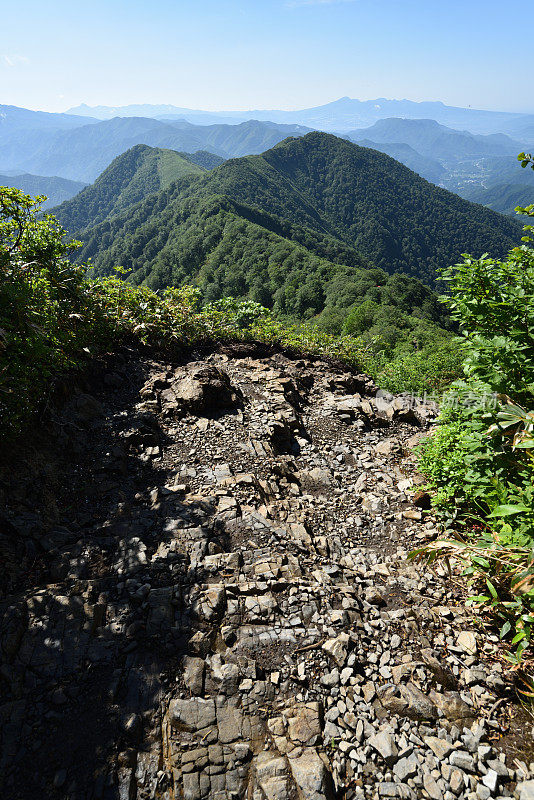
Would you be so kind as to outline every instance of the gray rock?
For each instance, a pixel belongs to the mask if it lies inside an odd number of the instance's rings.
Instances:
[[[169,719],[172,726],[178,728],[190,729],[194,731],[203,729],[209,726],[215,725],[216,721],[215,701],[211,699],[191,698],[193,699],[177,699],[170,702],[169,707]]]
[[[523,781],[517,784],[515,789],[514,796],[520,800],[534,800],[534,780],[526,780],[528,781]]]
[[[447,758],[454,748],[452,744],[448,743],[446,740],[433,736],[424,736],[424,741],[434,754],[440,761]]]
[[[389,766],[395,763],[398,757],[398,750],[395,744],[394,737],[386,732],[382,731],[368,739],[367,743],[379,753]]]
[[[329,639],[322,644],[322,649],[332,657],[338,667],[343,667],[346,661],[348,653],[348,649],[350,641],[350,636],[344,632],[335,638]]]
[[[423,784],[425,789],[429,796],[433,800],[443,800],[443,795],[441,790],[433,777],[428,773],[423,774]]]
[[[467,719],[472,719],[475,715],[473,709],[465,703],[457,692],[449,692],[441,693],[431,690],[429,694],[429,698],[443,713],[448,719],[453,721]]]
[[[498,783],[499,777],[496,771],[490,768],[487,773],[482,777],[482,781],[485,786],[489,789],[491,793],[494,793],[497,787]]]
[[[197,657],[186,656],[183,660],[183,677],[185,685],[193,695],[201,695],[203,691],[204,680],[205,664],[203,660]]]
[[[473,757],[466,751],[458,750],[452,753],[449,760],[452,765],[457,767],[464,771],[473,772],[475,766]]]
[[[418,760],[413,754],[412,756],[401,758],[393,767],[393,773],[403,782],[415,776],[418,771]]]
[[[298,758],[289,758],[289,763],[293,777],[303,797],[307,800],[333,800],[333,789],[330,775],[327,770],[324,763],[314,748],[308,747]]]

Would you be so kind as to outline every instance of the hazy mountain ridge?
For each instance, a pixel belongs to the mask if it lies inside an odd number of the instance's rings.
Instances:
[[[22,191],[33,196],[39,196],[46,195],[47,199],[42,206],[45,211],[63,202],[72,198],[84,189],[86,184],[81,182],[73,181],[64,178],[34,175],[28,173],[18,174],[8,175],[0,174],[0,186],[6,186],[20,189]]]
[[[504,134],[476,135],[466,131],[458,131],[445,126],[432,119],[415,120],[396,118],[389,118],[377,121],[371,128],[349,131],[346,135],[352,141],[357,142],[363,139],[368,139],[381,143],[403,142],[409,145],[423,156],[447,162],[473,156],[508,155],[514,156],[524,147],[523,143],[512,139]]]
[[[4,129],[0,126],[0,168],[5,171],[14,169],[39,174],[55,175],[88,183],[94,181],[114,158],[137,144],[141,144],[184,152],[209,151],[220,159],[252,153],[262,152],[290,135],[301,135],[308,131],[300,126],[282,126],[269,122],[265,123],[252,120],[232,126],[228,125],[195,126],[183,120],[164,121],[142,117],[118,117],[104,121],[87,121],[79,116],[80,125],[70,129],[58,128],[29,132],[19,145],[20,135],[3,138]]]
[[[378,120],[389,117],[404,117],[412,119],[433,119],[447,126],[484,134],[501,132],[517,135],[529,125],[534,126],[534,114],[493,111],[448,106],[440,101],[425,101],[421,102],[380,98],[365,101],[343,97],[334,101],[315,107],[290,111],[257,109],[244,112],[214,112],[189,109],[180,107],[144,104],[118,107],[101,106],[91,107],[84,105],[69,109],[69,113],[105,118],[113,116],[140,116],[158,117],[163,115],[184,117],[199,124],[201,119],[207,124],[211,122],[223,122],[235,123],[250,119],[302,125],[332,131],[348,131],[357,127],[369,126]]]
[[[413,149],[422,161],[412,155],[411,161],[400,151],[389,153],[428,179],[468,199],[488,196],[482,190],[498,182],[503,186],[509,182],[511,186],[524,183],[534,187],[532,179],[521,168],[517,160],[517,154],[529,146],[503,134],[475,135],[465,131],[457,131],[442,125],[433,120],[414,120],[391,118],[378,121],[372,127],[349,132],[346,136],[352,141],[367,145],[370,139],[375,142],[378,150],[393,147],[393,143],[401,142]],[[441,171],[433,169],[423,162],[426,157],[441,166]],[[509,204],[496,203],[495,210],[509,209]],[[481,194],[475,194],[479,188]]]
[[[4,106],[4,122],[0,126],[0,171],[55,175],[87,183],[95,180],[114,158],[139,143],[189,153],[204,151],[214,154],[197,163],[210,167],[227,158],[263,152],[288,136],[301,136],[311,130],[304,125],[252,119],[236,124],[194,124],[182,115],[189,110],[168,106],[149,106],[145,113],[159,114],[159,118],[126,116],[99,121],[87,116],[57,115]],[[430,181],[463,195],[496,180],[492,172],[502,170],[508,159],[511,175],[500,175],[500,182],[523,183],[523,178],[517,175],[516,152],[529,148],[528,139],[514,140],[503,134],[478,135],[465,130],[453,130],[432,119],[411,119],[396,117],[377,120],[368,128],[353,128],[342,135],[391,155]],[[403,104],[402,100],[375,104],[374,115],[393,110],[400,112],[415,106],[418,113],[430,107],[441,114],[448,108],[442,104]],[[335,115],[340,110],[347,114],[356,107],[369,109],[369,105],[345,98],[318,108]],[[511,115],[524,131],[530,131],[528,115]],[[109,113],[143,111],[144,105],[109,109]],[[317,119],[317,127],[329,127],[323,114],[322,121]],[[204,122],[224,118],[216,114],[205,118]],[[85,106],[80,112],[90,113]]]

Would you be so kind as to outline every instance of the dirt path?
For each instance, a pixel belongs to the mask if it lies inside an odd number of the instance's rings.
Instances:
[[[522,739],[507,739],[507,761],[498,746],[510,707],[508,687],[492,641],[482,640],[469,623],[459,587],[407,561],[406,551],[437,534],[431,517],[412,502],[415,478],[409,448],[433,418],[434,410],[378,393],[368,380],[322,362],[253,352],[217,352],[180,367],[126,352],[93,376],[32,439],[7,456],[1,487],[0,550],[5,566],[1,577],[0,792],[5,800],[181,799],[322,800],[387,797],[484,800],[512,795],[519,780],[522,800],[534,797]]]

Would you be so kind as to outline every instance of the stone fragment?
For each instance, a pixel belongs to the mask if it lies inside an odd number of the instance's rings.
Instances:
[[[185,369],[177,370],[175,378],[170,387],[161,392],[161,400],[164,411],[174,413],[189,413],[204,416],[208,416],[219,410],[232,408],[239,404],[241,395],[239,391],[231,383],[227,373],[214,366],[200,362],[189,364]]]
[[[398,750],[395,744],[394,738],[392,734],[382,731],[368,739],[368,744],[376,750],[382,757],[389,766],[396,762],[398,755]]]
[[[201,658],[186,656],[183,660],[183,679],[185,685],[193,695],[201,695],[203,691],[205,663]]]
[[[456,642],[457,646],[465,653],[469,655],[474,655],[477,651],[477,642],[475,634],[471,631],[461,631],[457,637]]]
[[[449,692],[441,693],[431,690],[429,696],[430,701],[438,707],[448,719],[453,721],[467,719],[472,719],[475,715],[473,709],[465,703],[457,692]]]
[[[534,800],[534,780],[526,780],[528,781],[523,781],[517,784],[515,789],[514,796],[519,800]]]
[[[482,781],[485,786],[489,789],[491,793],[495,792],[497,788],[499,777],[496,771],[492,769],[489,769],[486,774],[482,777]]]
[[[295,715],[288,719],[288,736],[295,744],[309,746],[317,744],[321,735],[321,709],[319,703],[314,702],[304,705],[300,705],[295,708]]]
[[[434,754],[440,761],[447,758],[454,748],[452,744],[448,743],[446,740],[433,736],[424,736],[424,741]]]
[[[350,636],[346,633],[343,632],[336,637],[323,642],[322,649],[330,655],[338,667],[343,667],[347,659]]]
[[[433,800],[443,800],[443,795],[436,781],[430,773],[426,772],[423,775],[423,784],[425,789],[429,796]]]
[[[334,794],[330,775],[323,761],[320,757],[315,748],[309,747],[298,757],[289,759],[289,763],[294,780],[301,793],[302,797],[308,800],[333,800]]]
[[[393,773],[403,782],[415,776],[418,771],[418,762],[414,755],[400,759],[393,767]]]
[[[457,750],[452,753],[449,760],[452,765],[457,767],[463,771],[472,772],[474,771],[474,759],[467,751]]]
[[[407,705],[405,712],[406,716],[415,719],[421,720],[428,719],[434,719],[437,715],[437,709],[431,698],[427,697],[419,688],[412,683],[409,683],[405,686],[401,686],[400,690],[402,698]]]

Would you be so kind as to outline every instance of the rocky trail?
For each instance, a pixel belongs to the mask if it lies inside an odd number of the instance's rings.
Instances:
[[[0,650],[0,797],[5,800],[346,800],[353,798],[430,798],[434,800],[485,800],[503,797],[534,798],[534,764],[530,764],[532,721],[516,702],[495,638],[481,635],[471,622],[462,584],[441,570],[434,572],[407,559],[407,552],[438,533],[415,471],[411,448],[435,418],[435,409],[378,391],[367,378],[326,362],[238,346],[195,355],[187,362],[174,364],[126,349],[99,366],[50,410],[30,438],[2,456],[0,483]]]

